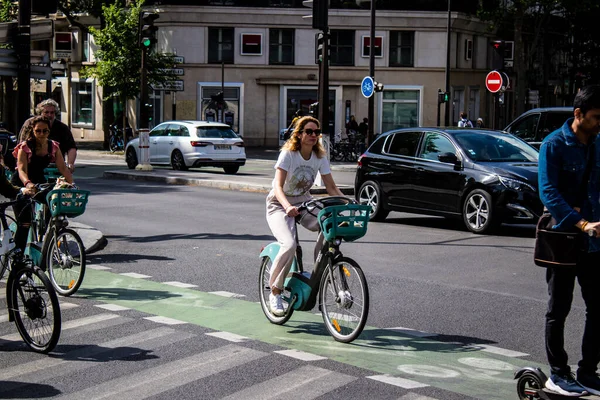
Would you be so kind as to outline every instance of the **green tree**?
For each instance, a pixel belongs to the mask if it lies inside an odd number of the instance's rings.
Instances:
[[[139,17],[144,0],[135,0],[126,8],[121,8],[121,1],[118,0],[109,5],[102,5],[102,15],[104,19],[104,24],[102,28],[89,27],[89,32],[93,36],[98,49],[95,55],[97,59],[95,65],[82,68],[79,73],[84,77],[92,77],[97,79],[99,84],[106,89],[104,99],[117,98],[123,104],[139,96],[141,81],[141,48],[138,42]],[[174,76],[165,71],[173,66],[172,55],[149,52],[147,59],[149,84],[164,84],[173,80]],[[125,126],[125,112],[123,118],[123,126]]]

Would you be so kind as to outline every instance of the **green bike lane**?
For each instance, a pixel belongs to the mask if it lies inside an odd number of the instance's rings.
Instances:
[[[524,366],[543,366],[519,358],[495,353],[485,346],[443,342],[407,334],[394,330],[367,326],[359,338],[350,344],[338,343],[326,332],[321,315],[310,312],[296,312],[284,326],[273,325],[267,321],[259,304],[245,300],[213,294],[99,270],[87,269],[85,281],[77,294],[82,297],[119,305],[150,314],[171,318],[215,330],[237,334],[253,340],[323,356],[335,361],[368,370],[381,379],[399,378],[405,388],[427,385],[481,399],[492,400],[516,399],[516,382],[513,378],[515,371]]]

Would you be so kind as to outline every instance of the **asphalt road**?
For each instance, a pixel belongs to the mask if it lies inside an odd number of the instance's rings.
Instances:
[[[351,345],[336,345],[323,329],[321,318],[311,313],[296,313],[286,327],[271,326],[260,312],[256,287],[260,248],[273,239],[264,218],[264,194],[137,181],[99,179],[103,171],[117,167],[119,162],[80,159],[77,183],[93,192],[86,213],[76,220],[100,229],[109,241],[106,248],[89,256],[91,268],[77,297],[63,300],[65,319],[75,325],[65,330],[54,356],[38,356],[22,350],[17,337],[5,342],[1,339],[15,332],[14,325],[0,323],[0,380],[11,394],[23,389],[14,382],[30,383],[28,389],[76,398],[91,398],[105,390],[114,389],[114,399],[137,393],[139,398],[219,398],[223,397],[266,398],[265,393],[276,394],[269,379],[275,379],[280,390],[290,390],[297,376],[305,376],[299,386],[305,398],[500,399],[516,398],[512,374],[518,366],[546,364],[542,341],[546,298],[544,270],[532,264],[533,227],[506,226],[495,236],[482,236],[469,233],[455,222],[437,218],[392,212],[386,223],[371,223],[367,237],[341,247],[362,266],[369,284],[371,302],[368,327],[362,337]],[[584,312],[578,292],[568,323],[566,338],[572,364],[578,359]],[[326,358],[303,362],[274,352],[291,349]],[[45,365],[46,360],[63,360],[61,367],[35,374],[21,365]],[[154,372],[157,377],[145,396],[133,383]],[[315,235],[302,230],[300,237],[305,248],[311,248]],[[189,379],[173,378],[163,368],[179,368]],[[164,316],[180,323],[165,325],[144,318]],[[311,381],[314,369],[334,379]],[[230,354],[240,354],[240,361],[227,364]],[[126,307],[122,310],[98,308],[104,305]],[[219,174],[215,170],[198,174]],[[233,336],[223,340],[222,332]],[[186,362],[197,367],[185,369]]]

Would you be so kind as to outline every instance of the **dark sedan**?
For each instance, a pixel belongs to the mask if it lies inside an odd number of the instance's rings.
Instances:
[[[398,129],[381,135],[359,159],[355,183],[356,200],[372,207],[371,220],[384,220],[391,211],[398,211],[461,218],[469,230],[476,233],[487,233],[502,223],[535,223],[543,209],[538,193],[537,184],[538,153],[536,149],[510,134],[490,130],[421,128]]]

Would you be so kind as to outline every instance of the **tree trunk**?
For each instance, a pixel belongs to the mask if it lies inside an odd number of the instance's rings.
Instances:
[[[527,84],[526,73],[525,52],[522,32],[523,28],[524,15],[525,11],[523,1],[517,0],[515,3],[514,38],[514,68],[516,75],[516,81],[514,86],[515,98],[515,116],[521,115],[525,110]]]

